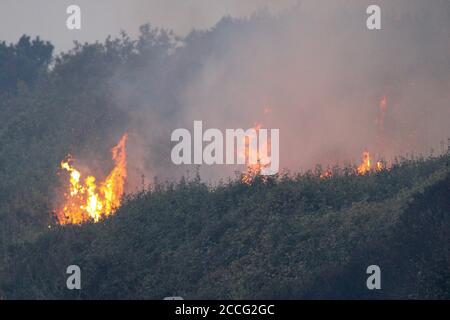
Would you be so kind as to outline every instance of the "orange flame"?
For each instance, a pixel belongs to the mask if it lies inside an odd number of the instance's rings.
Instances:
[[[368,151],[364,151],[363,153],[363,157],[361,165],[357,168],[357,170],[358,174],[363,175],[371,171],[371,165],[370,154]]]
[[[364,175],[372,171],[380,172],[384,170],[389,170],[389,169],[386,162],[382,160],[377,161],[374,166],[372,163],[371,156],[369,152],[367,150],[363,152],[362,161],[361,163],[357,168],[355,172],[360,175]],[[319,177],[322,179],[328,179],[333,177],[333,171],[329,168],[321,172]]]
[[[320,174],[320,178],[323,179],[327,179],[332,178],[333,174],[333,172],[329,169],[328,169],[324,171]]]
[[[381,171],[385,169],[385,167],[383,163],[384,162],[378,161],[376,164],[376,171]]]
[[[118,144],[112,150],[112,157],[115,163],[114,167],[108,176],[104,181],[97,184],[95,177],[91,176],[86,177],[83,183],[81,180],[82,174],[69,163],[73,160],[70,158],[61,162],[61,168],[70,173],[70,179],[69,192],[65,194],[65,204],[56,213],[58,221],[61,225],[70,224],[80,224],[84,222],[91,221],[97,222],[102,218],[110,215],[120,206],[122,197],[124,192],[124,186],[127,175],[126,162],[126,143],[128,135],[124,134]]]
[[[245,154],[246,164],[247,168],[245,173],[242,176],[241,181],[247,184],[251,184],[255,177],[260,175],[263,168],[269,166],[270,160],[268,156],[271,150],[270,145],[271,147],[270,139],[267,140],[267,144],[259,145],[258,147],[258,138],[255,144],[252,144],[253,140],[253,137],[249,137],[248,141],[245,142]],[[253,128],[256,132],[256,136],[259,137],[259,131],[262,127],[262,124],[256,123]],[[257,163],[250,163],[250,157],[257,155],[256,156]]]
[[[376,162],[374,167],[372,169],[372,164],[370,154],[367,150],[363,152],[363,157],[361,165],[357,168],[357,173],[361,175],[366,175],[364,174],[368,173],[373,170],[379,172],[383,170],[387,169],[386,164],[382,161],[378,161]]]

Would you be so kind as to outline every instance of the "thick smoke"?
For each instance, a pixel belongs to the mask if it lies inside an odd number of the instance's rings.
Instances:
[[[312,169],[318,163],[325,165],[359,163],[362,152],[367,148],[374,157],[392,161],[397,156],[441,151],[441,142],[450,137],[450,2],[443,0],[426,1],[416,0],[376,1],[382,7],[382,31],[369,31],[366,27],[366,7],[374,1],[312,1],[303,1],[286,12],[277,14],[259,13],[247,19],[224,19],[208,32],[194,32],[182,40],[182,45],[166,59],[148,62],[147,66],[136,72],[134,84],[118,79],[117,100],[130,115],[130,127],[134,135],[130,139],[130,163],[136,175],[144,174],[148,177],[174,178],[189,171],[195,171],[195,166],[177,167],[171,164],[170,155],[171,146],[170,135],[174,129],[183,127],[192,130],[193,120],[202,120],[206,128],[250,128],[256,123],[261,123],[263,128],[280,128],[280,153],[281,167],[293,171]],[[234,170],[243,168],[221,166],[203,167],[199,168],[202,177],[212,181],[232,175]],[[384,96],[387,102],[384,111],[379,107]]]

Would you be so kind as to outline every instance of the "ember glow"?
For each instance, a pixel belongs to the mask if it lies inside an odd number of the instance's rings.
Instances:
[[[61,225],[70,224],[81,224],[88,221],[98,222],[102,218],[110,215],[120,206],[122,197],[124,192],[124,186],[127,175],[126,162],[126,143],[128,135],[124,134],[117,145],[112,150],[112,157],[115,164],[112,170],[105,180],[101,182],[97,182],[95,176],[87,176],[83,181],[81,172],[73,166],[73,159],[69,157],[68,159],[61,162],[61,168],[70,174],[70,184],[67,186],[68,190],[65,194],[65,203],[56,213],[58,221]]]

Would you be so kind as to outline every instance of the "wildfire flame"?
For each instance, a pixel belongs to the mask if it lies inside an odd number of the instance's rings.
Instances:
[[[357,169],[358,174],[363,175],[371,171],[371,165],[370,154],[368,151],[364,151],[363,154],[362,162],[360,166]]]
[[[250,136],[245,142],[245,154],[237,156],[245,157],[246,165],[246,172],[242,176],[241,181],[247,184],[251,184],[254,179],[261,174],[261,169],[268,167],[270,164],[270,159],[268,155],[270,153],[271,147],[270,139],[267,140],[267,144],[259,145],[258,147],[258,138],[256,138],[256,143],[252,143],[254,138]],[[256,132],[256,137],[260,136],[259,135],[259,131],[262,127],[262,124],[256,123],[253,128]],[[256,156],[256,163],[250,163],[250,158]]]
[[[368,150],[366,150],[363,152],[361,164],[357,167],[355,173],[360,175],[364,175],[373,171],[379,172],[385,170],[389,170],[386,162],[382,161],[378,161],[373,165],[372,161],[371,156]],[[379,134],[378,139],[383,138],[385,126],[385,120],[387,115],[388,101],[387,97],[388,96],[384,95],[379,102],[378,106],[379,110],[375,123],[377,124]],[[328,169],[320,173],[320,179],[327,179],[333,177],[333,172]],[[383,143],[380,144],[383,145]]]
[[[324,171],[320,174],[320,178],[323,179],[328,179],[332,177],[333,176],[333,172],[329,169],[328,169]]]
[[[122,197],[124,192],[124,186],[127,175],[126,150],[126,143],[128,135],[124,134],[117,145],[111,150],[115,166],[105,180],[97,184],[95,176],[88,176],[82,181],[82,174],[72,165],[73,159],[69,157],[68,159],[61,162],[61,168],[70,173],[70,184],[68,187],[69,191],[65,195],[65,204],[56,213],[58,221],[61,225],[70,224],[80,224],[84,222],[91,221],[97,222],[102,218],[110,215],[120,206]]]
[[[386,168],[385,164],[381,161],[376,162],[374,167],[372,167],[371,157],[369,152],[367,150],[363,152],[362,162],[359,167],[358,165],[357,172],[358,174],[363,175],[370,172],[374,170],[378,172],[383,170]]]
[[[379,161],[376,163],[376,171],[380,171],[384,170],[385,166],[384,166],[383,162]]]

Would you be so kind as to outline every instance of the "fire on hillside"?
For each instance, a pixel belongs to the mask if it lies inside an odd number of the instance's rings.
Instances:
[[[124,190],[124,185],[127,177],[126,144],[128,136],[125,132],[119,142],[112,150],[112,157],[115,164],[113,168],[104,181],[97,182],[97,179],[93,176],[88,176],[83,179],[83,174],[73,165],[74,159],[70,156],[61,162],[61,168],[69,173],[70,177],[69,184],[64,194],[65,202],[55,214],[60,225],[73,224],[81,224],[88,221],[98,222],[103,218],[108,216],[114,213],[120,205]]]

